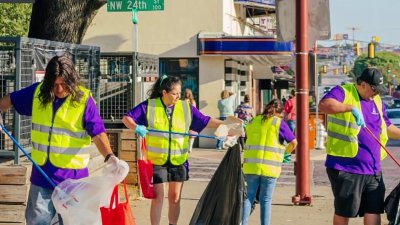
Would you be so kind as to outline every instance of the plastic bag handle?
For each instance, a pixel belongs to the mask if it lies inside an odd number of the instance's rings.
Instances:
[[[114,188],[114,190],[113,190],[110,202],[110,204],[109,208],[112,209],[112,207],[115,201],[115,203],[116,207],[119,203],[118,196],[118,183]]]
[[[115,201],[116,207],[119,203],[118,192],[118,184],[117,184],[114,189],[112,195],[109,208],[111,209]],[[124,186],[124,190],[125,194],[126,202],[129,202],[128,194],[126,184],[126,180],[123,181]]]
[[[142,156],[141,158],[145,160],[147,160],[147,150],[146,139],[144,136],[142,139],[141,148]]]

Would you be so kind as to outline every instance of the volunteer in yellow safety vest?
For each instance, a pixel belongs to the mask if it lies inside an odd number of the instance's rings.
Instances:
[[[357,84],[347,84],[335,87],[323,97],[319,105],[320,110],[328,114],[328,131],[326,168],[331,183],[334,199],[335,213],[333,219],[333,225],[345,225],[349,223],[349,218],[360,216],[364,216],[364,224],[373,225],[381,224],[380,214],[383,213],[383,205],[385,193],[385,188],[382,176],[380,160],[384,158],[386,154],[380,145],[364,127],[368,128],[382,143],[386,144],[388,137],[400,139],[400,130],[389,121],[385,108],[379,95],[386,92],[383,82],[383,76],[377,68],[366,68],[357,79]]]
[[[105,128],[96,105],[88,90],[80,85],[80,78],[71,59],[65,56],[55,56],[48,63],[43,81],[14,92],[0,99],[0,109],[3,113],[12,106],[20,115],[31,116],[32,120],[32,157],[36,163],[40,165],[43,170],[56,185],[67,179],[80,179],[88,176],[89,148],[92,139],[100,152],[108,162],[117,163],[118,160],[112,153],[108,138],[105,132]],[[45,178],[41,175],[36,167],[32,167],[31,183],[26,212],[26,225],[50,224],[56,212],[51,199],[53,188]],[[59,225],[64,223],[59,215]],[[12,125],[10,120],[8,125]]]
[[[259,195],[261,208],[261,225],[270,225],[272,195],[276,184],[276,180],[280,175],[285,152],[290,154],[297,145],[297,141],[293,133],[286,122],[282,118],[283,105],[277,98],[267,104],[262,114],[255,117],[246,127],[246,132],[247,138],[244,150],[244,159],[243,170],[247,185],[247,199],[245,199],[243,213],[243,225],[247,225],[252,205],[255,201],[258,188],[260,191]],[[290,144],[286,147],[284,145],[285,141]]]
[[[155,196],[151,204],[150,219],[152,225],[160,225],[160,220],[164,197],[164,183],[169,183],[168,197],[169,209],[168,216],[169,224],[177,224],[180,211],[180,203],[182,187],[184,181],[188,180],[188,172],[184,165],[188,158],[189,144],[189,137],[184,135],[174,134],[168,132],[188,133],[190,129],[196,132],[201,132],[205,127],[212,128],[216,128],[223,123],[222,121],[205,116],[187,101],[180,100],[181,94],[181,82],[179,78],[165,75],[158,79],[151,90],[149,99],[141,103],[128,112],[123,118],[123,123],[129,128],[134,130],[140,137],[146,137],[147,147],[147,156],[153,163],[153,180]],[[149,132],[147,128],[156,130],[167,131],[166,133]]]

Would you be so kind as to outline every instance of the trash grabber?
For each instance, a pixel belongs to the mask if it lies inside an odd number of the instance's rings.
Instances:
[[[28,157],[28,158],[38,170],[43,176],[52,186],[54,188],[56,188],[56,185],[43,170],[31,157],[27,152],[20,144],[8,131],[2,123],[0,123],[1,130],[13,141],[24,154],[24,155]],[[1,118],[1,114],[0,116]]]
[[[400,163],[392,154],[381,142],[373,133],[368,127],[365,127],[365,128],[373,138],[373,140],[374,138],[376,142],[377,141],[380,145],[388,154],[395,162],[400,168]]]
[[[183,133],[179,132],[165,131],[152,129],[148,129],[148,131],[152,132],[165,133],[175,134],[187,136],[191,136],[203,138],[216,139],[218,139],[218,137],[214,136],[212,136],[196,134]]]

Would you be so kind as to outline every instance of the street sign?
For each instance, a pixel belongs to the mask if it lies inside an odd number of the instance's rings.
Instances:
[[[107,11],[110,12],[131,12],[133,8],[137,8],[138,11],[160,11],[164,10],[164,0],[107,0]]]

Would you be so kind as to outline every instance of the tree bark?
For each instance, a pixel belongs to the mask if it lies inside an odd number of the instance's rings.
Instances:
[[[88,27],[97,13],[98,9],[108,2],[105,0],[36,0],[33,6],[28,37],[56,41],[80,44]]]

